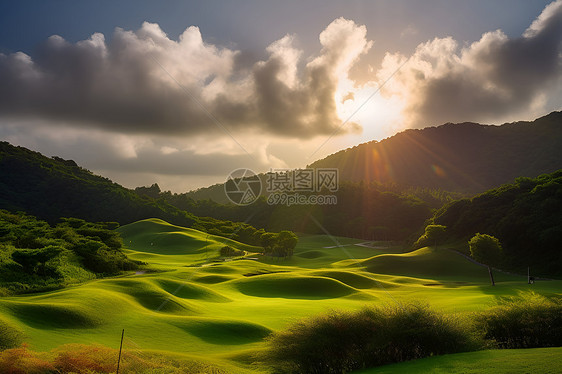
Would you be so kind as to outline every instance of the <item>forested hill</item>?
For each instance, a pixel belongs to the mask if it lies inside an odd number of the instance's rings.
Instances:
[[[61,217],[73,217],[92,222],[117,222],[122,225],[149,218],[159,218],[173,224],[193,228],[216,235],[223,236],[251,245],[261,245],[260,235],[266,233],[245,223],[228,221],[212,218],[209,210],[201,210],[202,218],[168,203],[166,199],[137,193],[81,167],[71,160],[65,160],[58,157],[49,158],[25,148],[13,146],[6,142],[0,142],[0,208],[13,212],[22,211],[46,221],[52,225],[59,223]]]
[[[476,196],[471,199],[462,199],[448,204],[435,213],[433,223],[446,226],[446,236],[451,240],[467,240],[476,233],[493,235],[499,239],[504,249],[505,257],[505,266],[518,272],[525,273],[528,265],[536,273],[562,276],[562,170],[550,174],[542,175],[536,178],[517,178],[514,183],[505,185]]]
[[[562,169],[562,112],[553,112],[532,122],[520,122],[510,123],[499,126],[489,126],[472,123],[449,124],[417,130],[410,129],[379,142],[374,141],[341,151],[313,163],[310,167],[339,167],[341,180],[360,181],[375,181],[383,183],[395,183],[405,186],[416,186],[463,192],[481,192],[511,181],[520,176],[532,177]]]
[[[85,169],[80,167],[73,160],[64,160],[57,157],[49,158],[25,148],[13,146],[6,142],[0,142],[0,208],[12,211],[23,211],[38,217],[51,223],[57,222],[60,217],[76,217],[94,222],[115,221],[124,224],[151,217],[157,217],[180,225],[191,226],[196,219],[192,215],[164,203],[145,198],[103,177],[96,175]]]

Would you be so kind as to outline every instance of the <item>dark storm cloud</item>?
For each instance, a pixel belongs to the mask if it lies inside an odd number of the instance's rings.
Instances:
[[[396,80],[383,91],[388,94],[398,94],[406,98],[405,114],[409,125],[413,127],[420,127],[447,122],[470,121],[491,121],[509,116],[524,115],[529,112],[542,110],[549,93],[559,89],[561,81],[562,65],[562,2],[558,1],[549,5],[524,33],[521,37],[510,39],[500,30],[484,34],[480,40],[458,51],[458,44],[451,38],[435,39],[419,46],[405,67],[396,76]],[[405,60],[402,56],[388,55],[384,63],[384,69],[380,72],[387,72]]]
[[[221,132],[219,122],[231,130],[244,129],[255,129],[262,133],[293,137],[309,137],[332,132],[341,122],[336,112],[335,97],[338,80],[344,76],[360,55],[370,47],[365,37],[366,28],[341,18],[331,23],[320,35],[322,53],[299,70],[298,66],[301,52],[292,46],[292,37],[288,36],[268,46],[269,59],[255,63],[249,68],[240,69],[239,52],[205,43],[197,27],[188,27],[177,41],[172,40],[155,24],[145,23],[135,32],[116,29],[110,43],[100,33],[93,34],[90,39],[71,44],[59,36],[52,36],[41,46],[33,59],[24,53],[0,54],[0,115],[12,117],[36,117],[51,120],[72,121],[83,126],[125,133],[164,134],[191,134]]]

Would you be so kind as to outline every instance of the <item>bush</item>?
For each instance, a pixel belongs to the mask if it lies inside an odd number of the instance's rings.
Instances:
[[[427,225],[424,234],[420,236],[414,244],[414,248],[419,248],[432,245],[442,244],[446,237],[446,226],[440,225]]]
[[[263,354],[263,360],[276,367],[280,372],[295,373],[343,373],[358,369],[415,359],[434,355],[464,351],[476,347],[476,340],[469,329],[464,328],[460,321],[442,315],[430,310],[427,306],[413,305],[383,308],[366,308],[356,312],[335,312],[299,321],[291,326],[287,330],[275,333],[267,339],[267,348]]]
[[[224,257],[228,257],[241,256],[245,255],[245,251],[236,249],[226,245],[227,246],[223,246],[220,250],[220,256]]]
[[[43,354],[37,353],[29,350],[25,344],[22,347],[10,349],[0,352],[0,373],[21,374],[34,374],[51,373],[56,372],[55,367],[45,359]]]
[[[492,345],[498,348],[528,348],[562,346],[562,302],[558,299],[548,299],[533,293],[529,293],[519,298],[505,299],[496,306],[478,315],[476,319],[486,339],[491,340]]]
[[[49,352],[40,353],[29,350],[27,346],[10,349],[0,352],[0,373],[18,374],[71,373],[110,374],[115,372],[119,350],[99,345],[68,344],[54,349]],[[121,356],[120,371],[124,373],[147,374],[163,373],[170,374],[200,373],[227,374],[224,370],[212,364],[185,359],[136,349],[129,351],[124,349]]]
[[[44,291],[62,287],[104,275],[117,274],[124,271],[137,269],[142,263],[129,259],[122,250],[122,240],[119,233],[111,230],[119,226],[114,222],[91,223],[75,218],[62,218],[60,223],[53,227],[46,223],[24,213],[11,213],[0,209],[0,281],[0,288],[4,294]]]

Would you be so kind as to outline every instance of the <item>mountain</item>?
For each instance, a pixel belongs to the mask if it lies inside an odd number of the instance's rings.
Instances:
[[[486,192],[469,199],[462,199],[449,203],[435,213],[431,223],[446,226],[445,233],[449,240],[462,240],[466,242],[476,233],[493,235],[499,239],[504,249],[505,267],[521,273],[526,273],[528,265],[534,273],[557,275],[562,275],[562,250],[560,246],[562,235],[562,169],[550,174],[545,174],[533,179],[521,177],[514,182]]]
[[[12,211],[24,211],[52,224],[58,221],[60,217],[76,217],[92,222],[113,221],[125,224],[151,217],[156,217],[189,227],[197,220],[194,216],[162,202],[143,197],[107,179],[78,166],[74,161],[56,157],[50,158],[22,147],[16,147],[6,142],[0,142],[0,208]]]
[[[392,183],[404,186],[415,186],[471,193],[481,192],[508,182],[520,176],[532,177],[562,169],[562,112],[554,112],[530,122],[521,121],[498,126],[483,125],[469,122],[456,124],[448,123],[438,127],[407,130],[379,142],[373,141],[340,151],[308,166],[315,168],[339,168],[340,180],[355,181],[374,181],[385,184]]]
[[[72,217],[94,222],[117,222],[122,225],[149,218],[159,218],[173,224],[189,227],[214,235],[227,237],[251,245],[261,245],[261,235],[266,234],[274,237],[269,241],[274,243],[284,237],[257,229],[246,223],[242,223],[244,218],[234,222],[209,217],[213,212],[207,208],[198,210],[203,217],[197,216],[167,202],[166,198],[158,196],[160,189],[156,184],[149,188],[130,190],[106,178],[97,175],[79,166],[73,161],[57,157],[49,158],[25,148],[13,146],[6,142],[0,142],[0,208],[13,212],[22,211],[37,217],[53,225],[60,221],[60,217]]]

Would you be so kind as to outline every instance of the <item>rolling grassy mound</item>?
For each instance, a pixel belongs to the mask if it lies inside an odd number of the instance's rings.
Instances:
[[[195,278],[193,279],[197,282],[208,284],[213,284],[225,282],[226,282],[235,278],[221,275],[204,275]]]
[[[319,276],[324,277],[335,279],[352,287],[359,289],[368,289],[373,287],[376,285],[376,281],[364,275],[362,275],[356,272],[348,271],[318,271],[313,273],[315,276]]]
[[[314,276],[299,276],[283,274],[267,274],[260,276],[241,280],[236,283],[236,287],[244,294],[252,296],[263,297],[271,297],[312,299],[336,298],[349,295],[355,292],[354,289],[339,281],[331,278]]]
[[[230,299],[212,290],[212,289],[191,283],[177,281],[164,279],[159,279],[155,281],[160,287],[171,295],[179,298],[215,302],[227,302],[231,301]]]
[[[124,239],[124,244],[136,251],[154,254],[173,255],[205,254],[210,251],[217,255],[221,247],[227,245],[231,246],[237,249],[253,252],[259,252],[261,248],[248,245],[226,238],[209,234],[193,229],[173,225],[159,219],[154,218],[140,221],[123,226],[117,229]]]
[[[361,262],[367,271],[374,273],[382,273],[421,277],[425,277],[433,279],[449,278],[478,279],[486,278],[488,275],[487,269],[471,262],[457,253],[448,250],[425,247],[412,252],[400,254],[390,254],[378,255]]]
[[[175,325],[205,342],[218,345],[238,345],[252,343],[260,341],[270,334],[271,330],[263,326],[254,323],[236,320],[214,319],[190,319],[186,321],[179,322]]]
[[[75,305],[69,304],[39,303],[12,303],[9,308],[19,320],[32,327],[44,329],[72,329],[93,328],[102,324],[103,320],[97,317],[89,310],[85,308],[81,308]]]
[[[415,252],[401,253],[396,248],[378,249],[357,246],[360,240],[337,238],[338,244],[326,235],[302,236],[291,259],[279,260],[253,254],[239,260],[217,262],[218,251],[223,243],[248,251],[253,247],[193,230],[171,225],[161,220],[149,219],[119,228],[130,258],[149,262],[146,272],[111,278],[93,280],[78,286],[44,293],[4,297],[0,298],[0,347],[27,342],[33,350],[46,351],[68,343],[99,344],[118,349],[121,330],[125,329],[125,351],[140,352],[159,352],[219,365],[234,373],[266,373],[269,369],[251,364],[255,353],[262,349],[264,338],[272,331],[283,329],[295,320],[334,309],[355,310],[370,302],[386,304],[415,300],[426,301],[439,310],[452,313],[481,310],[493,305],[496,299],[530,289],[525,277],[510,277],[498,275],[498,286],[490,287],[486,269],[452,252],[442,249],[424,248]],[[535,292],[552,295],[562,295],[562,281],[540,281],[532,286]],[[312,252],[322,255],[305,257]]]

